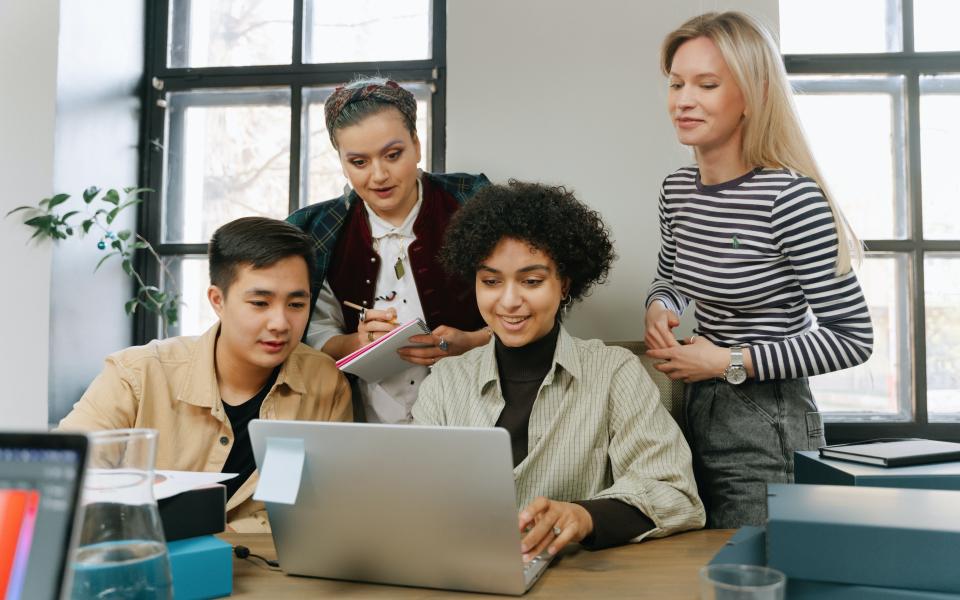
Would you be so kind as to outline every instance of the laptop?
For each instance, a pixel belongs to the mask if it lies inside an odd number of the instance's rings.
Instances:
[[[523,564],[509,435],[504,429],[262,420],[252,420],[249,427],[256,464],[262,469],[269,444],[276,449],[302,440],[304,461],[294,504],[266,502],[280,568],[288,574],[421,587],[521,595],[535,583],[551,559],[545,554]],[[262,472],[263,479],[272,479],[274,474]]]
[[[53,433],[0,433],[0,600],[50,600],[70,597],[69,571],[67,561],[72,551],[79,518],[78,503],[87,456],[87,439],[85,435]]]

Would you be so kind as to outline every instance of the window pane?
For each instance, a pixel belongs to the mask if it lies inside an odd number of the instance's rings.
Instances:
[[[930,420],[960,420],[960,332],[960,254],[927,254],[925,260],[925,290],[927,393]]]
[[[330,143],[325,123],[323,104],[332,91],[331,87],[304,89],[304,130],[302,154],[304,162],[301,186],[301,205],[306,205],[334,198],[342,194],[347,181],[342,171],[338,154]],[[413,93],[417,100],[417,131],[421,146],[421,160],[419,164],[421,169],[426,169],[430,162],[430,125],[431,90],[427,84],[403,82],[403,87]]]
[[[181,303],[178,323],[168,328],[165,336],[170,337],[181,335],[200,335],[216,322],[217,318],[207,299],[207,289],[209,285],[208,262],[207,257],[192,256],[188,257],[165,257],[163,263],[168,272],[162,274],[161,282],[162,289],[169,291],[176,290],[181,294]],[[162,332],[162,323],[158,330]]]
[[[346,2],[322,2],[314,0],[305,0],[304,62],[320,63],[367,62],[386,60],[422,60],[431,58],[431,0],[353,0]]]
[[[289,164],[290,96],[288,89],[275,90],[205,91],[168,93],[166,163],[165,168],[163,242],[206,243],[216,228],[240,216],[259,215],[282,218],[289,213]]]
[[[781,49],[784,54],[849,53],[873,53],[898,51],[902,50],[899,0],[780,0],[780,31]]]
[[[203,67],[290,64],[292,59],[293,0],[171,0],[170,9],[168,64],[172,67]]]
[[[865,417],[867,413],[886,415],[890,418],[909,419],[911,374],[910,367],[907,277],[909,271],[906,257],[902,255],[870,255],[857,271],[869,307],[874,329],[874,351],[868,362],[857,367],[814,377],[810,381],[814,396],[821,410],[836,413],[831,420],[850,420],[841,417]]]
[[[960,40],[957,36],[956,25],[960,17],[960,4],[955,0],[914,0],[914,43],[916,51],[955,51],[960,50]]]
[[[960,180],[957,176],[956,146],[960,131],[960,121],[956,118],[960,107],[960,76],[954,75],[921,77],[921,95],[920,104],[923,212],[923,225],[924,237],[930,239],[960,239],[960,220],[956,216],[956,207],[960,192]]]
[[[814,155],[832,193],[860,239],[877,239],[906,238],[907,232],[905,177],[905,156],[902,77],[792,77],[791,81],[796,91],[795,100]]]

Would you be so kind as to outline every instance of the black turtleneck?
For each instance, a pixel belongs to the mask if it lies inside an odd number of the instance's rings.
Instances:
[[[511,438],[513,461],[515,467],[526,457],[528,450],[528,429],[530,416],[541,384],[552,366],[559,330],[558,322],[550,332],[541,338],[521,347],[506,347],[497,337],[495,341],[495,355],[500,379],[501,391],[506,404],[494,426],[506,428]]]
[[[507,347],[496,337],[495,342],[495,353],[501,389],[505,405],[495,425],[506,429],[510,434],[514,466],[518,465],[527,456],[529,419],[542,382],[552,367],[560,328],[559,321],[548,334],[522,347]],[[655,527],[654,523],[637,508],[615,499],[594,499],[574,502],[584,507],[590,513],[594,527],[593,532],[580,542],[582,546],[593,550],[620,545]]]

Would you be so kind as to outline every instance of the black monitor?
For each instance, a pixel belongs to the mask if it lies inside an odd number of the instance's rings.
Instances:
[[[69,596],[67,566],[78,516],[78,502],[87,456],[87,437],[79,434],[0,432],[0,598],[7,600],[50,600]]]

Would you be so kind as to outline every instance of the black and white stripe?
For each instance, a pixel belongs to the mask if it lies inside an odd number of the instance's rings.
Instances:
[[[758,169],[734,181],[712,186],[701,184],[696,166],[679,169],[664,180],[659,201],[661,240],[657,272],[646,302],[658,299],[679,315],[692,300],[696,302],[697,333],[722,346],[749,344],[757,380],[799,377],[829,372],[864,363],[872,352],[873,334],[868,309],[855,273],[836,276],[837,238],[832,212],[818,185],[811,179],[783,169]]]

